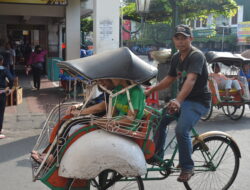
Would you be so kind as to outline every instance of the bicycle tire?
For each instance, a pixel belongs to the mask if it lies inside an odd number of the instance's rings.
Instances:
[[[116,176],[121,175],[116,172],[117,171],[109,170],[104,170],[97,178],[93,179],[96,181],[96,185],[92,180],[90,187],[90,190],[102,189],[113,190],[144,190],[144,185],[142,180],[140,176],[136,177],[135,178],[133,181],[125,181],[115,180],[115,182],[111,182],[114,178]],[[112,183],[110,188],[105,188],[106,185],[109,185],[109,183]],[[100,177],[102,174],[102,181],[101,183]],[[95,186],[98,185],[99,187]],[[122,179],[122,176],[121,177]]]
[[[232,106],[227,106],[227,112],[229,116],[232,120],[239,120],[243,115],[245,110],[245,106],[243,103],[242,105]],[[231,109],[229,108],[233,108],[233,112]]]
[[[228,117],[230,117],[230,115],[229,115],[227,110],[227,106],[222,106],[222,110],[224,114]],[[225,107],[226,107],[226,108],[225,109]],[[232,112],[232,114],[233,114],[233,113]]]
[[[226,190],[231,186],[235,179],[237,175],[239,169],[240,159],[239,161],[240,156],[238,152],[237,148],[233,142],[229,138],[218,136],[208,137],[204,140],[205,146],[200,143],[196,144],[193,149],[193,159],[195,164],[194,175],[189,181],[184,183],[187,190],[212,190],[210,189],[217,190]],[[213,159],[213,163],[219,164],[217,168],[211,169],[211,163],[206,161],[205,160],[201,152],[206,152],[205,148],[208,148],[211,155],[215,154]],[[210,170],[206,171],[201,171],[201,169],[209,169],[210,166]],[[218,149],[219,145],[222,148]],[[224,151],[224,156],[222,155]],[[200,172],[199,167],[196,166],[200,166]]]
[[[207,114],[206,115],[201,117],[202,122],[203,121],[207,121],[211,116],[213,111],[213,105],[211,105],[209,110]]]

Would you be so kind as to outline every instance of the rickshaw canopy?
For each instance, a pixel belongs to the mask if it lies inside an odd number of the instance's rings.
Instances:
[[[223,63],[223,64],[228,66],[232,66],[232,65],[240,67],[247,59],[241,56],[242,55],[237,55],[230,52],[220,52],[210,51],[205,54],[208,63],[212,63],[219,62]]]
[[[88,80],[106,79],[111,78],[116,78],[128,80],[131,80],[137,83],[142,83],[147,81],[151,79],[157,75],[158,71],[155,67],[147,63],[141,59],[133,53],[127,48],[123,47],[115,50],[105,52],[88,57],[66,61],[58,63],[59,68],[65,70],[65,71],[77,76],[82,76]]]

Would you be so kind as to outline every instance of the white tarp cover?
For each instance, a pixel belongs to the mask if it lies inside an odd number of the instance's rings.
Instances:
[[[85,135],[80,138],[75,142],[71,146],[65,153],[61,161],[59,171],[60,176],[68,178],[89,179],[95,178],[100,172],[107,169],[111,169],[116,171],[125,177],[140,176],[146,173],[146,162],[142,151],[140,147],[134,142],[129,138],[110,133],[103,130],[96,130]]]

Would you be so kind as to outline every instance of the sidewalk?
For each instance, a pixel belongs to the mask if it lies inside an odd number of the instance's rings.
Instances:
[[[23,73],[18,74],[19,82],[19,86],[23,88],[23,100],[21,104],[13,106],[7,106],[6,108],[4,120],[4,133],[7,137],[6,140],[21,137],[28,135],[34,135],[34,131],[36,134],[40,131],[48,113],[54,104],[58,104],[59,102],[65,95],[62,89],[58,86],[58,82],[50,82],[47,78],[43,77],[41,81],[41,88],[38,92],[36,89],[32,89],[33,82],[32,75],[27,76]]]
[[[44,122],[46,118],[47,111],[52,108],[51,104],[58,104],[60,99],[62,99],[65,95],[64,91],[56,84],[43,77],[41,83],[41,89],[38,91],[32,89],[33,82],[31,75],[27,76],[23,72],[17,75],[19,78],[19,84],[23,89],[23,103],[16,106],[10,106],[6,107],[3,127],[6,138],[0,140],[0,171],[5,171],[0,173],[0,189],[9,190],[35,190],[33,189],[45,190],[50,189],[40,182],[32,182],[32,177],[30,161],[29,160],[30,152],[33,148],[40,133]]]

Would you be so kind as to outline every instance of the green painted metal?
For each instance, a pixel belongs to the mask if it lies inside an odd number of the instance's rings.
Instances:
[[[65,190],[65,188],[57,187],[52,186],[48,181],[49,177],[54,173],[57,168],[58,170],[58,165],[59,164],[55,163],[54,164],[52,167],[43,178],[40,179],[40,181],[41,181],[52,190]],[[66,142],[61,150],[59,154],[59,159],[58,157],[59,163],[68,145],[72,140],[73,139],[79,134],[84,131],[88,132],[90,130],[97,127],[93,125],[79,130],[71,136],[70,137]],[[72,188],[72,190],[88,190],[90,189],[90,185],[88,183],[88,186],[83,188],[84,187],[78,188]]]

